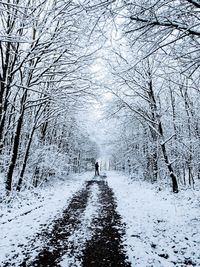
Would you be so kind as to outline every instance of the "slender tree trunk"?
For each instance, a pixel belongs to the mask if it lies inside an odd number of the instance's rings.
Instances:
[[[16,162],[17,161],[18,151],[20,140],[21,132],[23,121],[25,109],[24,105],[27,97],[27,90],[26,90],[23,95],[21,101],[21,108],[20,115],[17,122],[16,130],[14,136],[13,142],[13,146],[11,152],[11,159],[9,164],[8,171],[6,177],[6,185],[7,195],[12,189],[12,182],[13,174]]]
[[[41,127],[41,140],[44,144],[45,140],[46,132],[47,132],[48,122],[44,122],[42,126]]]
[[[29,153],[31,145],[32,142],[35,129],[35,126],[33,126],[33,127],[30,134],[28,142],[26,149],[26,150],[23,162],[22,168],[20,174],[20,175],[17,186],[16,190],[18,191],[22,190],[21,189],[23,178],[27,164],[28,159],[29,155]]]
[[[177,179],[174,173],[174,171],[172,165],[169,160],[166,149],[165,143],[161,143],[161,147],[164,159],[167,167],[170,173],[170,175],[172,182],[172,188],[174,193],[178,193],[178,186]],[[163,135],[163,130],[161,122],[159,122],[159,131],[161,135],[162,137]]]
[[[38,185],[40,174],[40,170],[38,166],[36,166],[33,177],[33,186],[35,187],[39,186]]]
[[[157,121],[158,123],[158,130],[160,134],[160,135],[163,139],[163,129],[162,124],[160,120],[159,116],[157,116],[157,105],[156,100],[154,95],[153,86],[153,82],[151,76],[151,72],[149,72],[149,96],[151,105],[151,109],[153,121]],[[174,173],[174,171],[172,165],[169,160],[166,149],[165,143],[161,143],[161,149],[163,154],[164,160],[170,173],[170,175],[172,183],[172,189],[174,193],[178,193],[178,186],[177,179]]]
[[[3,97],[5,89],[5,82],[2,77],[0,77],[1,81],[0,79],[0,119],[1,119],[3,111]]]
[[[153,182],[156,182],[158,178],[158,164],[157,159],[158,161],[157,151],[154,151],[153,155],[152,156],[152,160],[153,174]]]
[[[8,95],[10,90],[10,86],[8,85],[7,85],[5,94],[5,98],[2,110],[3,113],[1,114],[0,129],[0,154],[2,153],[3,145],[4,134],[5,122],[7,112],[8,104]]]
[[[151,163],[153,171],[153,182],[156,182],[158,178],[158,160],[157,149],[157,145],[158,137],[156,133],[150,129],[153,141],[153,152],[151,156]],[[151,73],[149,70],[148,76],[149,74],[149,78],[148,89],[149,89],[148,94],[150,101],[151,119],[156,122],[157,105],[156,100],[154,95],[153,86],[153,82],[151,77]]]
[[[6,188],[8,194],[12,189],[12,181],[13,173],[15,166],[18,154],[19,143],[20,139],[22,125],[23,119],[23,113],[21,113],[17,123],[17,125],[14,138],[12,151],[10,163],[8,169],[8,171],[6,177]]]
[[[186,184],[186,175],[185,171],[187,170],[185,170],[186,168],[184,163],[183,165],[183,181],[185,186]]]
[[[5,122],[6,113],[8,104],[8,99],[7,99],[10,88],[11,77],[9,77],[10,68],[9,67],[10,60],[11,54],[11,43],[9,42],[6,44],[5,59],[4,61],[3,54],[3,48],[1,44],[0,46],[1,54],[2,60],[1,58],[2,64],[2,74],[0,83],[1,87],[0,94],[0,153],[1,153],[3,146],[2,140],[3,138],[3,133]]]
[[[3,103],[4,95],[6,88],[7,79],[8,75],[9,67],[10,56],[11,44],[9,41],[6,45],[5,57],[5,61],[3,58],[3,50],[2,45],[0,45],[2,61],[2,74],[0,83],[1,87],[0,94],[0,120],[2,119],[3,111]]]

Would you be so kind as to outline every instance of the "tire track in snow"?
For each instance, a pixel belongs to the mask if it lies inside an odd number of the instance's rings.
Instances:
[[[81,263],[83,255],[83,251],[85,247],[86,242],[91,239],[93,234],[94,234],[94,229],[92,230],[91,224],[93,223],[93,219],[94,217],[98,217],[100,207],[99,202],[99,196],[100,192],[99,187],[95,182],[91,181],[87,183],[91,184],[91,188],[90,186],[91,194],[89,202],[82,216],[81,221],[82,221],[78,229],[75,230],[73,234],[69,237],[68,242],[69,242],[68,246],[68,250],[63,257],[64,258],[60,261],[59,266],[64,267],[74,267],[81,266]]]
[[[87,207],[91,192],[91,189],[87,182],[86,187],[75,195],[72,200],[67,209],[63,213],[63,217],[57,220],[51,232],[46,234],[46,239],[49,239],[45,248],[41,251],[36,259],[32,262],[24,266],[30,266],[47,267],[45,266],[53,267],[58,265],[59,260],[69,249],[69,239],[78,228],[82,221],[82,215],[86,208]]]
[[[63,212],[61,217],[57,219],[45,229],[43,233],[38,233],[34,240],[31,241],[28,247],[24,247],[25,259],[19,266],[24,267],[54,267],[58,266],[63,267],[128,267],[132,266],[127,262],[122,243],[122,237],[125,231],[121,221],[121,217],[116,211],[117,204],[112,190],[104,180],[92,180],[86,182],[84,188],[76,193],[68,206]],[[16,266],[8,262],[3,266]]]
[[[38,233],[34,240],[31,241],[28,247],[24,248],[25,254],[23,262],[17,265],[23,267],[30,267],[34,266],[43,267],[53,267],[58,266],[58,262],[61,257],[68,251],[68,239],[79,226],[81,222],[82,215],[88,204],[88,202],[91,192],[90,188],[90,184],[86,183],[83,189],[77,192],[74,196],[66,209],[62,212],[62,217],[55,220],[53,224],[46,228],[42,233]],[[8,261],[2,266],[6,267],[12,265],[8,263],[13,261]],[[32,251],[35,246],[35,242],[37,245],[37,251]]]
[[[92,225],[94,232],[92,239],[87,242],[86,247],[84,251],[82,263],[81,267],[131,267],[131,265],[128,261],[122,243],[122,238],[125,234],[125,228],[121,221],[121,216],[116,212],[117,203],[112,189],[108,186],[106,182],[102,181],[99,184],[100,191],[101,191],[99,200],[101,207],[100,213],[98,217],[94,219]]]

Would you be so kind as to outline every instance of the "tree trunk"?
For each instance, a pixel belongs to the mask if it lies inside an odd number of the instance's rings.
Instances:
[[[153,82],[151,77],[151,73],[149,70],[149,90],[148,92],[150,100],[150,104],[152,116],[152,120],[156,122],[158,122],[158,131],[161,137],[163,138],[163,129],[162,124],[160,118],[157,114],[157,105],[156,100],[154,95],[153,86]],[[164,158],[165,162],[170,173],[170,175],[172,182],[172,188],[174,193],[178,193],[178,186],[177,179],[174,173],[174,171],[172,167],[172,165],[169,161],[166,149],[165,143],[161,143],[161,148]],[[156,137],[158,136],[154,133]]]
[[[158,178],[158,164],[157,159],[158,161],[157,151],[154,151],[153,155],[152,156],[152,161],[153,175],[153,182],[156,182]]]
[[[3,145],[4,134],[5,122],[6,116],[8,105],[8,95],[10,90],[10,86],[8,85],[7,85],[5,94],[5,98],[4,103],[2,109],[1,119],[0,124],[0,154],[2,153]]]
[[[151,135],[153,140],[153,151],[151,157],[151,165],[153,173],[153,182],[155,182],[157,181],[158,173],[158,160],[157,149],[157,145],[158,137],[154,130],[153,130],[150,128]],[[153,86],[153,82],[151,77],[151,73],[149,70],[148,76],[149,74],[148,92],[148,96],[150,100],[150,104],[149,102],[151,113],[151,120],[155,122],[156,122],[157,105],[156,100],[154,95]]]
[[[23,178],[25,171],[29,155],[29,153],[33,137],[35,129],[35,126],[33,126],[28,142],[26,149],[26,150],[23,162],[22,168],[20,174],[20,175],[17,186],[16,190],[19,191],[21,190],[21,186],[22,184]]]
[[[178,186],[177,179],[174,173],[174,171],[172,167],[172,165],[169,161],[166,149],[165,143],[162,143],[161,145],[162,151],[164,158],[165,162],[170,173],[170,175],[172,182],[172,189],[174,193],[178,193]],[[162,137],[163,135],[163,131],[161,122],[159,122],[159,131],[161,135]]]
[[[19,145],[21,131],[23,119],[23,112],[19,117],[16,129],[14,138],[12,151],[10,163],[8,169],[8,171],[6,177],[6,188],[8,194],[12,189],[12,181],[13,173],[15,166],[17,158],[18,153],[18,149]]]
[[[186,168],[184,163],[182,167],[183,169],[183,182],[186,187],[186,173],[185,172]]]

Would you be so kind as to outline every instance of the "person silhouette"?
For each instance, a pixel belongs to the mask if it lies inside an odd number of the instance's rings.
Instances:
[[[99,176],[99,163],[97,161],[95,164],[95,176]]]

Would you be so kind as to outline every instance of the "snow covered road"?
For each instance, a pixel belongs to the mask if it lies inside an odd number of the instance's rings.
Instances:
[[[4,208],[0,221],[1,225],[0,254],[0,266],[53,267],[131,267],[173,267],[200,266],[200,224],[199,199],[200,195],[198,190],[194,191],[190,190],[183,191],[176,195],[165,190],[157,190],[155,186],[144,182],[132,181],[127,177],[110,171],[106,180],[102,178],[92,178],[92,173],[81,175],[40,192],[35,198],[25,199],[22,206],[17,207],[17,202],[8,208]]]
[[[44,213],[44,204],[42,207],[32,211],[29,216],[33,219],[32,223],[28,215],[16,216],[9,222],[4,225],[6,231],[6,225],[11,224],[15,232],[11,233],[13,246],[8,242],[10,241],[9,232],[7,231],[4,237],[4,242],[8,236],[7,242],[10,246],[6,255],[6,248],[4,248],[4,253],[1,261],[3,266],[36,266],[44,267],[48,266],[53,267],[57,266],[70,267],[106,267],[110,266],[115,267],[121,266],[126,267],[132,266],[127,262],[122,243],[122,237],[125,233],[124,225],[122,225],[120,216],[116,211],[117,206],[113,192],[104,179],[91,179],[91,176],[73,195],[65,208],[58,207],[53,210],[49,207],[49,212]],[[36,226],[32,234],[22,233],[22,228],[30,229],[36,220]],[[24,222],[20,227],[20,236],[17,235],[18,230],[15,226],[19,219]],[[47,223],[47,213],[57,215]],[[41,216],[46,223],[41,226]],[[61,200],[57,201],[54,198],[54,204],[57,205]],[[19,240],[12,238],[16,235]],[[40,221],[40,227],[36,229]],[[67,201],[63,199],[63,204]],[[59,195],[56,195],[59,200]]]
[[[64,209],[69,203],[74,193],[81,188],[84,182],[90,174],[87,173],[83,175],[76,175],[64,181],[60,181],[53,186],[46,187],[32,192],[28,191],[20,195],[20,198],[13,203],[7,204],[2,203],[0,207],[1,211],[0,224],[0,266],[3,266],[3,263],[9,266],[18,266],[23,260],[26,253],[29,253],[29,248],[33,257],[34,257],[40,249],[41,245],[40,237],[34,242],[33,247],[28,246],[32,240],[46,229],[47,225],[51,225],[52,221],[60,217]]]

